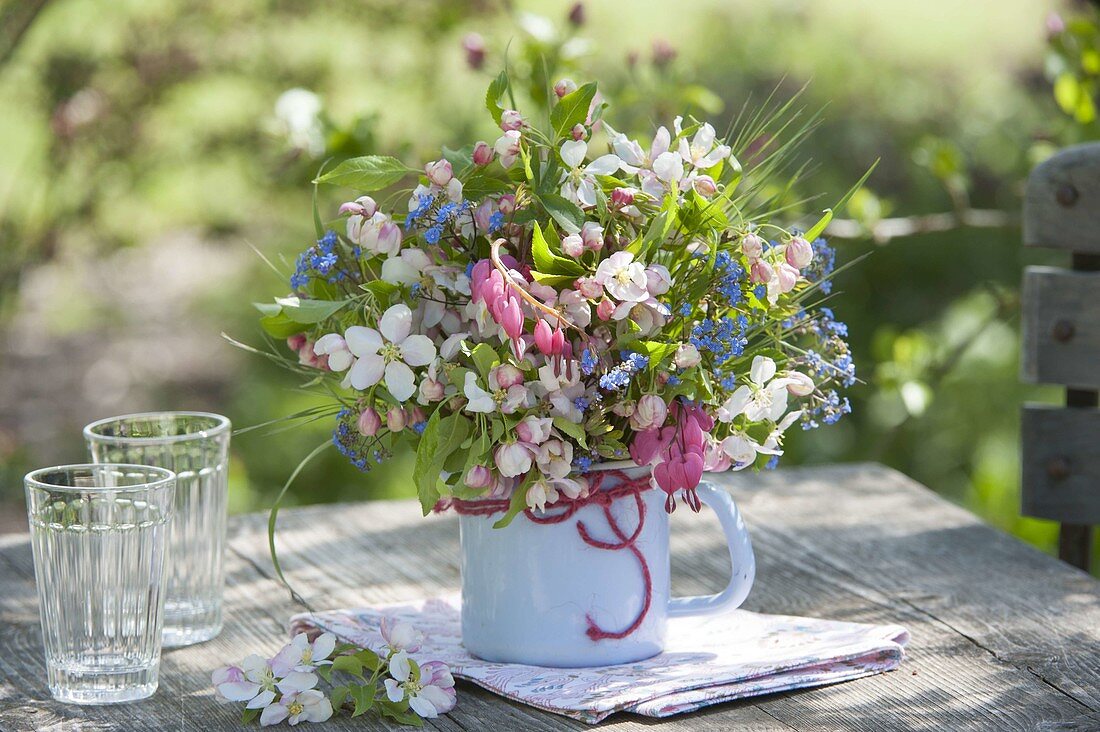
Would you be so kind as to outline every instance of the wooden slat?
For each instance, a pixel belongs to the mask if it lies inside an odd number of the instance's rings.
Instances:
[[[1029,267],[1025,272],[1023,290],[1023,338],[1021,360],[1021,378],[1026,382],[1054,384],[1083,388],[1100,388],[1100,272],[1077,272],[1048,267]]]
[[[1100,729],[1100,582],[992,529],[898,473],[875,466],[849,466],[726,476],[753,532],[759,563],[758,583],[747,603],[751,610],[873,622],[901,622],[913,632],[909,656],[899,671],[827,688],[775,695],[656,722],[628,715],[614,716],[599,728],[634,732],[653,728],[704,732],[724,730]],[[120,707],[89,709],[54,705],[45,694],[29,552],[24,538],[0,541],[0,729],[117,730],[173,729],[215,732],[239,729],[230,708],[215,704],[209,691],[209,669],[254,651],[270,653],[278,644],[285,619],[297,609],[271,578],[262,515],[234,520],[226,629],[216,641],[166,654],[163,687],[151,701]],[[280,552],[296,590],[319,608],[405,600],[458,587],[457,529],[453,516],[421,518],[416,502],[398,501],[289,510],[280,515]],[[677,595],[717,590],[729,574],[719,524],[709,511],[697,516],[676,512],[673,535],[673,588]],[[585,725],[506,702],[463,684],[455,712],[428,725],[437,730],[581,730]],[[322,729],[391,729],[367,720],[342,718]]]
[[[1066,408],[1043,405],[1027,405],[1023,409],[1021,427],[1022,453],[1022,510],[1025,515],[1076,524],[1100,524],[1100,409]]]
[[[1063,149],[1034,169],[1027,180],[1023,210],[1023,239],[1025,245],[1069,250],[1088,253],[1100,253],[1100,143],[1089,143]]]

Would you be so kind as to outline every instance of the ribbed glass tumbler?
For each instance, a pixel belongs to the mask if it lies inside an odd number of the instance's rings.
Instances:
[[[25,488],[47,669],[48,687],[59,701],[83,704],[102,704],[137,700],[153,695],[157,687],[162,638],[166,543],[174,502],[175,476],[167,469],[134,465],[73,465],[36,470],[25,477]]]
[[[222,628],[223,562],[226,533],[228,489],[227,480],[230,421],[221,415],[196,412],[164,412],[127,415],[101,420],[88,425],[84,432],[93,461],[97,463],[129,462],[164,467],[177,474],[176,501],[168,554],[164,628],[164,646],[171,647],[188,645],[214,638]]]

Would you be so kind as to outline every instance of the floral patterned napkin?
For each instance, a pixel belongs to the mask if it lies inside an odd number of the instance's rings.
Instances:
[[[290,620],[291,633],[318,629],[332,632],[345,641],[378,651],[384,644],[377,628],[383,615],[408,622],[424,632],[427,639],[417,657],[446,661],[455,675],[515,701],[593,724],[620,710],[656,717],[665,717],[722,702],[775,692],[819,686],[893,670],[900,664],[910,634],[899,625],[875,625],[753,613],[741,610],[705,618],[669,619],[667,650],[654,658],[631,664],[575,669],[565,669],[484,662],[468,654],[461,643],[458,594],[409,603],[297,615]]]

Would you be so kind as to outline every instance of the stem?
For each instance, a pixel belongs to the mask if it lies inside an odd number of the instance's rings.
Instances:
[[[499,258],[499,248],[501,244],[507,243],[505,239],[499,238],[491,244],[490,259],[494,266],[502,275],[507,283],[526,301],[535,308],[555,318],[559,323],[580,331],[581,329],[574,325],[560,312],[540,302],[527,292],[513,279],[509,270],[502,263]]]

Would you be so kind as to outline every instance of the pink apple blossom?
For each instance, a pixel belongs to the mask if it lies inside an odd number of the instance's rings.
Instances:
[[[803,237],[797,236],[791,239],[786,246],[785,251],[785,258],[788,264],[798,270],[801,270],[810,264],[813,258],[813,253],[812,246]]]
[[[521,137],[521,133],[517,130],[509,130],[496,140],[494,146],[494,150],[500,157],[501,164],[505,169],[509,168],[514,164],[520,153]]]
[[[372,437],[376,435],[381,427],[382,421],[377,411],[372,407],[368,407],[361,412],[357,422],[357,426],[360,433],[367,437]]]
[[[646,394],[639,399],[635,409],[629,420],[631,428],[637,431],[643,431],[663,426],[668,410],[667,405],[661,396],[654,394]]]
[[[741,239],[742,249],[750,263],[754,263],[762,257],[763,249],[763,241],[760,237],[753,233],[748,233]]]
[[[564,78],[555,83],[554,87],[554,91],[557,97],[561,98],[574,91],[578,88],[576,83],[572,79]]]
[[[503,131],[507,132],[520,130],[525,124],[521,114],[518,111],[509,109],[502,112],[500,126]]]
[[[395,406],[390,409],[386,415],[386,420],[387,428],[392,432],[399,432],[403,430],[407,423],[407,414],[403,408]]]
[[[564,237],[561,242],[562,251],[567,257],[575,259],[579,258],[585,251],[584,242],[580,234],[571,234]]]
[[[775,272],[771,264],[759,258],[751,264],[750,271],[750,281],[754,284],[765,284],[771,281],[775,276]]]
[[[478,141],[474,146],[472,154],[472,159],[475,165],[482,167],[491,163],[494,157],[494,150],[484,141]]]
[[[494,462],[503,477],[516,477],[526,473],[532,468],[533,455],[527,446],[518,442],[499,444],[494,453]]]
[[[453,179],[453,169],[451,163],[445,159],[441,159],[425,164],[425,173],[430,182],[435,185],[442,187],[446,186]]]

